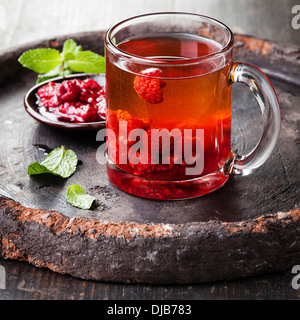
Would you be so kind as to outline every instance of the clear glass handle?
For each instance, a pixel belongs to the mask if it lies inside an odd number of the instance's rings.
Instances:
[[[234,63],[231,71],[230,78],[231,83],[242,83],[247,85],[254,94],[262,112],[263,120],[263,132],[260,140],[254,149],[248,155],[237,155],[233,167],[232,174],[246,175],[251,174],[254,170],[258,168],[268,159],[275,147],[280,133],[281,121],[281,113],[278,99],[273,87],[267,77],[257,68],[249,64],[241,63]]]

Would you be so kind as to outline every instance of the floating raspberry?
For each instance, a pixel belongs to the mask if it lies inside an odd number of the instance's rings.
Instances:
[[[158,77],[163,77],[163,73],[160,69],[156,68],[149,68],[140,72],[141,76],[136,76],[134,80],[134,88],[138,95],[147,102],[154,104],[161,103],[163,100],[163,95],[162,88],[166,86],[166,82]]]
[[[145,76],[161,78],[164,77],[164,74],[161,69],[157,68],[149,68],[144,70],[143,69],[140,73],[141,75],[145,75]],[[161,85],[163,88],[166,84],[165,80],[159,79],[161,81]]]

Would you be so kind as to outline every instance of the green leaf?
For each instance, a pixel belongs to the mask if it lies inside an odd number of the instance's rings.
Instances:
[[[49,153],[45,160],[40,163],[35,163],[29,166],[28,171],[28,175],[35,175],[39,174],[48,173],[59,176],[63,178],[69,178],[76,170],[78,160],[77,156],[74,151],[70,150],[66,150],[62,147],[56,149]]]
[[[28,174],[31,175],[37,175],[47,173],[51,173],[47,168],[37,162],[36,162],[32,164],[28,167]]]
[[[67,55],[65,54],[72,53],[74,56],[77,46],[76,42],[72,39],[68,39],[70,40],[65,41],[63,48],[62,55],[65,56]]]
[[[87,210],[90,209],[95,199],[94,197],[89,195],[85,193],[84,189],[78,185],[74,184],[70,185],[72,186],[69,186],[67,191],[66,198],[68,202],[69,203],[75,207],[79,207],[78,208]]]
[[[77,51],[77,43],[72,39],[70,39],[66,41],[65,42],[63,47],[62,56],[64,60],[64,61],[73,60]]]
[[[54,78],[61,76],[61,67],[59,64],[57,67],[50,71],[46,73],[38,75],[37,84],[51,79]]]
[[[62,53],[57,50],[49,48],[47,49],[35,49],[24,52],[19,58],[18,61],[25,67],[39,73],[37,83],[40,83],[57,77],[79,72],[88,73],[105,73],[105,59],[104,57],[90,51],[83,51],[82,46],[77,44],[73,39],[70,39],[65,41],[63,48]]]
[[[63,76],[65,76],[70,75],[74,73],[69,67],[65,67]]]
[[[61,56],[58,50],[47,48],[49,49],[35,49],[24,52],[19,58],[18,61],[25,67],[34,71],[38,73],[46,73],[52,70],[56,67],[61,64],[62,60]]]
[[[69,67],[70,68],[74,71],[76,72],[93,73],[104,73],[105,71],[105,59],[104,57],[90,51],[80,51],[75,54],[74,60],[69,60],[66,62]]]
[[[82,51],[83,49],[81,45],[78,45],[76,48],[75,52],[73,53],[77,54],[77,53]]]
[[[57,77],[70,75],[71,74],[73,73],[71,69],[66,66],[66,63],[65,66],[64,71],[62,74],[61,65],[57,66],[57,67],[47,73],[41,74],[38,75],[37,84]]]
[[[73,60],[75,56],[74,55],[72,52],[68,52],[63,56],[64,60],[64,61]]]
[[[70,150],[66,150],[64,149],[66,148],[62,147],[56,149],[51,152],[43,162],[41,162],[41,165],[45,166],[52,174],[57,175],[63,178],[67,178],[71,176],[76,170],[78,160],[77,156],[74,151]]]

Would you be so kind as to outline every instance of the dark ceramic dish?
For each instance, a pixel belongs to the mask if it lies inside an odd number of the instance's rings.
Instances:
[[[106,123],[103,119],[103,121],[84,123],[77,123],[60,121],[55,119],[50,119],[46,117],[39,112],[39,108],[36,102],[37,100],[36,94],[39,88],[51,81],[56,82],[63,82],[64,80],[77,79],[82,79],[91,78],[96,81],[102,86],[105,86],[105,74],[96,75],[94,74],[74,74],[65,77],[61,77],[52,79],[36,85],[29,90],[25,96],[24,101],[25,110],[29,113],[28,114],[38,121],[44,124],[54,127],[63,129],[74,130],[97,130],[105,127]]]

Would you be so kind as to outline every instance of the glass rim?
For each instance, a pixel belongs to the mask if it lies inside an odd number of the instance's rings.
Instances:
[[[127,58],[132,58],[141,63],[149,64],[154,65],[162,65],[166,66],[175,64],[176,66],[189,65],[197,62],[224,54],[232,49],[234,42],[234,36],[230,28],[223,23],[216,19],[203,15],[194,13],[182,12],[155,12],[153,13],[148,13],[131,17],[123,20],[110,27],[106,32],[105,37],[105,45],[108,50],[113,53]],[[115,29],[132,20],[139,19],[144,17],[153,16],[157,16],[159,15],[164,16],[162,15],[192,16],[202,18],[208,22],[212,22],[223,29],[228,31],[229,38],[226,44],[219,50],[203,56],[190,58],[184,58],[184,62],[178,64],[178,59],[166,62],[165,60],[144,57],[139,55],[132,54],[118,48],[113,42],[112,34]]]

